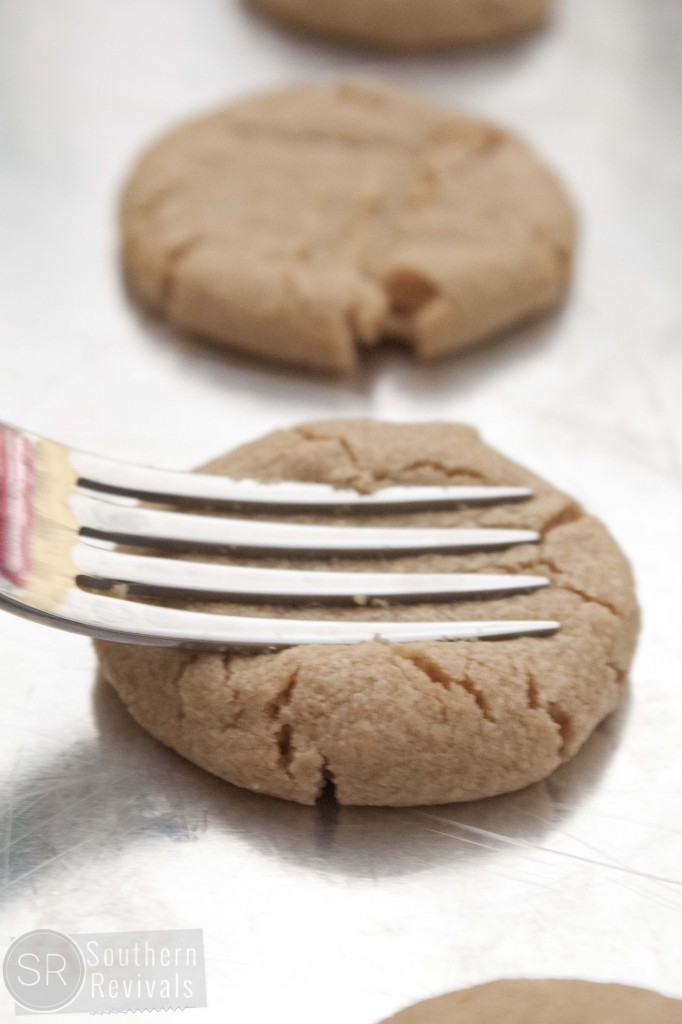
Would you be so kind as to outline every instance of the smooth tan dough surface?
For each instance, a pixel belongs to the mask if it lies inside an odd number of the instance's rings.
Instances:
[[[250,0],[253,6],[266,11],[298,28],[322,34],[336,40],[404,52],[437,49],[497,39],[529,31],[545,23],[551,11],[551,0],[453,0],[345,0],[335,3],[324,0]]]
[[[477,341],[548,310],[562,299],[569,280],[575,233],[573,213],[562,187],[533,152],[509,132],[377,84],[347,83],[294,87],[247,100],[180,126],[147,150],[133,171],[122,198],[122,260],[131,289],[145,305],[185,329],[270,360],[347,373],[356,366],[358,345],[372,345],[388,335],[405,340],[421,358],[434,357]]]
[[[323,608],[220,605],[232,613],[328,618],[343,615],[365,620],[510,618],[559,619],[563,628],[551,637],[484,642],[437,642],[397,645],[376,641],[352,646],[312,646],[259,655],[231,655],[167,651],[101,643],[97,645],[104,672],[140,724],[189,759],[240,786],[305,803],[314,802],[328,778],[334,781],[339,801],[346,804],[405,805],[471,800],[521,788],[546,776],[575,754],[597,724],[620,702],[638,631],[638,612],[629,565],[603,525],[565,495],[485,445],[471,427],[449,424],[396,424],[353,420],[315,423],[271,434],[212,463],[209,470],[239,477],[320,481],[367,490],[392,483],[448,483],[531,484],[533,499],[506,505],[403,515],[353,517],[353,521],[379,524],[470,525],[529,528],[543,531],[542,543],[493,552],[458,555],[430,554],[390,559],[336,559],[335,568],[440,571],[505,571],[547,574],[554,585],[534,593],[496,599],[380,607]],[[286,562],[272,559],[261,564],[330,566],[328,561]]]
[[[682,1002],[643,989],[615,984],[602,984],[573,980],[510,980],[495,982],[456,992],[417,1004],[387,1019],[383,1024],[682,1024]]]

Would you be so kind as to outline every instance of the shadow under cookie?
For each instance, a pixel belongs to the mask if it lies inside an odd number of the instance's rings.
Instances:
[[[557,770],[551,778],[516,793],[469,803],[411,809],[338,806],[331,791],[326,791],[312,808],[242,790],[206,774],[153,741],[131,718],[109,685],[99,676],[92,698],[100,738],[91,755],[111,773],[111,799],[127,806],[136,793],[140,800],[140,779],[151,805],[165,808],[155,821],[145,820],[144,835],[152,828],[163,838],[189,840],[215,828],[241,838],[267,856],[282,858],[300,869],[315,868],[334,874],[371,878],[398,876],[484,858],[523,843],[532,849],[543,843],[550,832],[562,828],[597,785],[618,745],[628,716],[625,704],[597,729],[574,760]]]

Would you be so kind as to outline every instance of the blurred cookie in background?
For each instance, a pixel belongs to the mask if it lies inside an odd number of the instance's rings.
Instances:
[[[412,52],[445,48],[499,39],[533,30],[548,21],[552,6],[551,0],[421,0],[345,0],[335,3],[324,0],[246,0],[253,6],[301,30],[316,33],[338,41],[395,51]]]
[[[187,123],[170,132],[144,154],[131,175],[122,200],[122,258],[131,290],[147,307],[185,329],[273,361],[338,372],[354,370],[360,348],[390,337],[408,344],[420,359],[437,357],[486,338],[547,311],[561,302],[569,282],[575,239],[574,215],[566,192],[539,156],[511,132],[406,93],[371,82],[295,86],[247,99]]]

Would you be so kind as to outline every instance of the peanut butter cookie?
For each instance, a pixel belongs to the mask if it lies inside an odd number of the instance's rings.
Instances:
[[[469,800],[515,790],[543,778],[577,752],[595,727],[620,702],[638,631],[638,612],[629,565],[604,526],[565,494],[484,444],[473,428],[452,424],[397,424],[358,420],[316,423],[271,434],[212,463],[207,471],[241,477],[319,481],[366,490],[394,483],[441,484],[447,482],[530,485],[535,491],[531,500],[510,504],[445,511],[352,517],[352,521],[382,524],[513,526],[541,531],[541,542],[496,551],[462,554],[425,554],[390,559],[335,559],[334,568],[433,571],[539,573],[552,579],[549,588],[513,596],[388,606],[291,607],[224,604],[204,607],[234,614],[367,619],[557,619],[562,625],[556,635],[492,641],[392,644],[377,641],[349,646],[304,646],[267,654],[226,654],[152,649],[102,642],[96,645],[104,673],[141,726],[194,762],[239,786],[304,803],[313,803],[330,780],[340,802],[348,804],[410,805]],[[271,559],[259,564],[310,565]],[[311,565],[329,568],[330,561],[320,558]]]
[[[421,359],[436,357],[485,338],[546,311],[561,301],[569,281],[575,230],[571,206],[561,186],[533,151],[505,130],[380,85],[348,83],[301,86],[250,99],[181,126],[156,143],[140,160],[125,190],[122,205],[122,259],[131,289],[146,306],[183,328],[269,360],[345,373],[356,367],[358,346],[370,346],[388,336],[405,341]]]
[[[682,1002],[647,990],[616,984],[600,984],[574,980],[505,980],[478,986],[419,1003],[387,1019],[383,1024],[531,1024],[638,1024],[682,1024]]]
[[[499,39],[535,29],[546,21],[551,10],[551,0],[461,0],[378,0],[345,0],[341,3],[331,3],[327,0],[249,0],[253,5],[301,29],[323,35],[335,40],[402,52],[432,50]]]

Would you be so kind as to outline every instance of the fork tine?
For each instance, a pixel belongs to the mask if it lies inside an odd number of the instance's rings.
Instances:
[[[522,486],[452,485],[444,486],[389,486],[368,494],[317,483],[279,482],[269,483],[245,479],[231,479],[221,476],[167,471],[133,465],[78,452],[71,452],[71,462],[78,473],[80,485],[94,490],[152,501],[203,502],[247,509],[283,512],[312,508],[323,511],[401,511],[445,507],[461,504],[485,504],[526,499],[532,496],[532,489]]]
[[[151,591],[293,600],[394,598],[399,600],[525,590],[548,585],[543,577],[483,574],[338,573],[228,566],[133,556],[83,539],[89,537],[162,546],[242,549],[261,553],[398,554],[410,552],[471,550],[537,542],[541,536],[533,530],[373,527],[272,522],[146,509],[122,496],[101,497],[91,492],[105,489],[94,481],[85,495],[79,486],[88,476],[73,463],[82,457],[61,445],[0,423],[0,452],[3,458],[0,502],[0,606],[29,618],[71,631],[126,643],[260,651],[302,644],[354,644],[377,637],[390,642],[473,639],[547,635],[560,627],[551,620],[443,621],[349,621],[212,614],[170,608],[86,591],[77,585],[87,579],[96,587],[120,581]],[[416,508],[436,496],[450,504],[455,488],[387,488],[380,503],[364,504],[350,491],[352,509]],[[273,501],[269,484],[266,504],[273,512],[298,508],[333,509],[347,505],[338,503],[340,493],[311,483],[295,496],[284,483],[286,502]],[[519,497],[530,495],[525,488],[480,488],[488,501],[491,494]],[[179,495],[189,501],[225,499],[227,494],[200,490]],[[145,474],[145,470],[119,465],[120,469]],[[208,482],[222,484],[221,478],[203,477]],[[113,464],[93,457],[92,464]],[[146,486],[138,495],[151,494]]]
[[[301,645],[318,644],[326,645],[353,644],[375,639],[397,643],[446,640],[502,639],[523,636],[541,636],[551,634],[559,628],[559,623],[551,620],[404,622],[343,621],[231,616],[166,608],[132,602],[114,597],[97,595],[72,589],[55,613],[46,618],[51,624],[67,630],[114,641],[159,646],[186,646],[209,649],[242,649],[261,651]],[[30,617],[46,622],[45,613],[35,610]]]
[[[257,521],[156,510],[120,504],[77,493],[69,502],[82,527],[84,535],[113,541],[207,547],[248,551],[319,553],[395,554],[412,552],[477,550],[486,548],[538,542],[540,536],[536,531],[504,529],[358,527]]]
[[[549,582],[546,577],[508,574],[404,573],[336,572],[332,571],[272,569],[253,566],[247,567],[149,557],[114,551],[83,542],[71,553],[75,564],[90,582],[124,583],[148,590],[277,600],[344,600],[361,604],[369,598],[390,598],[394,600],[437,599],[527,591],[547,586]]]

